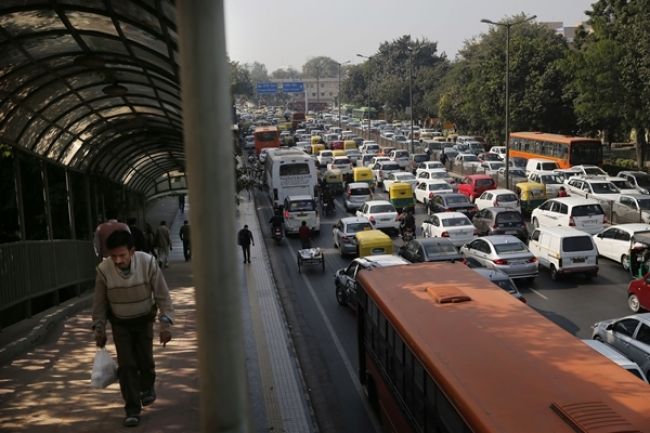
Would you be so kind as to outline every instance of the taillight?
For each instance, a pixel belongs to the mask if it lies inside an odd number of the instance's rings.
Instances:
[[[285,219],[289,219],[290,216],[288,210],[285,210],[284,213],[284,217]]]
[[[569,226],[573,226],[577,225],[575,223],[575,221],[573,217],[570,217],[569,220]]]
[[[508,263],[508,261],[504,259],[497,259],[492,261],[497,265],[507,265]]]
[[[449,237],[449,233],[446,231],[445,231],[441,233],[441,237]]]
[[[529,259],[528,262],[531,263],[535,263],[537,262],[537,258],[535,257],[533,257]]]

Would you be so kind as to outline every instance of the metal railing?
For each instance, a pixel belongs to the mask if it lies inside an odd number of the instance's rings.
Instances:
[[[28,241],[0,244],[0,311],[15,305],[58,290],[63,288],[93,281],[95,277],[95,268],[97,261],[90,241],[72,240],[56,240],[52,241]]]

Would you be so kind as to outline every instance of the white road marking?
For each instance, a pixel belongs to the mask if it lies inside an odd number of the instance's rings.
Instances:
[[[532,288],[530,288],[531,291],[542,298],[546,300],[550,299],[536,290]]]

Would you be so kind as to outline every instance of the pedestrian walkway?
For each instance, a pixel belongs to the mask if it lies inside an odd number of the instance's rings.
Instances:
[[[113,433],[118,431],[194,433],[199,431],[199,403],[195,298],[190,261],[185,263],[178,233],[184,219],[189,219],[189,202],[182,213],[162,201],[159,206],[148,213],[147,220],[156,225],[162,220],[168,221],[171,229],[172,247],[169,266],[164,273],[170,288],[176,312],[172,341],[164,348],[154,341],[157,378],[156,385],[158,397],[155,403],[143,410],[140,426],[133,428],[123,428],[123,403],[117,382],[101,390],[90,388],[90,371],[96,350],[91,329],[90,310],[87,306],[89,295],[76,301],[86,303],[80,313],[64,318],[47,312],[33,320],[48,323],[48,313],[54,322],[39,328],[44,342],[0,368],[0,432],[59,433]],[[314,430],[301,377],[278,300],[253,202],[243,199],[237,224],[248,224],[254,234],[256,245],[251,251],[252,264],[238,264],[242,285],[242,310],[250,405],[250,424],[255,432],[286,432],[307,433]],[[109,329],[109,351],[116,356]],[[22,325],[21,332],[29,335],[29,329]]]

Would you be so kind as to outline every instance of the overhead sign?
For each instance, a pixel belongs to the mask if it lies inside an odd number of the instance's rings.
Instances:
[[[261,93],[275,93],[278,91],[278,87],[277,83],[269,82],[261,82],[256,84],[256,91],[258,94]]]
[[[282,84],[282,91],[285,93],[297,93],[304,92],[304,83],[302,82],[286,82]]]

